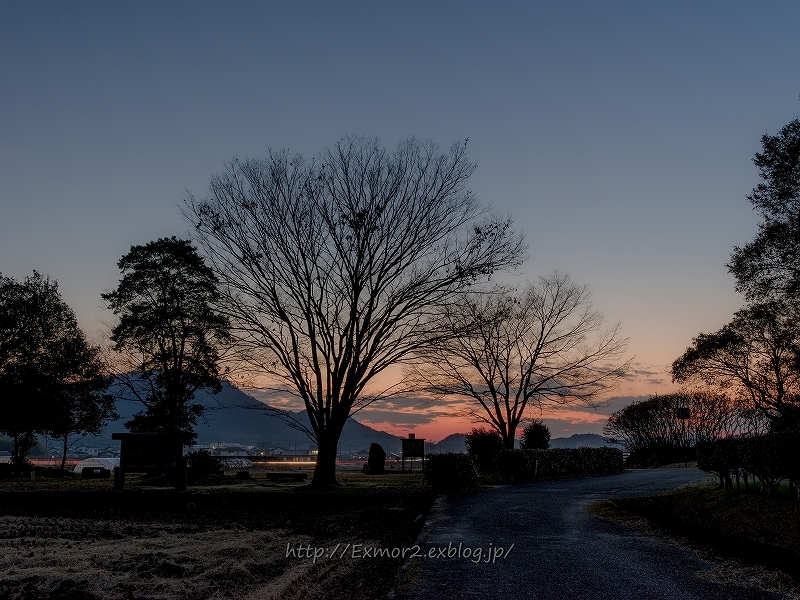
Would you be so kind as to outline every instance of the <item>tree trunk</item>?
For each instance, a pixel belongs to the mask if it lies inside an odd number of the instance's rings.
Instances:
[[[504,437],[503,442],[505,450],[514,450],[515,446],[515,438],[516,426],[509,423],[507,429],[508,433]]]
[[[12,475],[20,475],[22,463],[21,464],[19,453],[20,455],[20,445],[19,434],[15,433],[13,436],[13,443],[11,463],[12,463]]]
[[[24,474],[24,467],[26,463],[26,457],[30,447],[28,444],[29,441],[27,433],[21,433],[16,432],[13,437],[12,462],[12,471],[15,476],[20,476]]]
[[[338,485],[335,471],[339,436],[328,433],[324,438],[318,435],[318,453],[315,467],[311,483],[312,486],[322,488]]]
[[[65,434],[63,442],[63,451],[61,465],[60,470],[64,473],[67,453],[68,447],[68,440],[69,434]]]

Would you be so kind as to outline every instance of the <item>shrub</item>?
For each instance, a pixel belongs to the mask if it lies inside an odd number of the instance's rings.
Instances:
[[[549,429],[541,420],[534,420],[524,428],[520,446],[523,449],[548,449],[551,436]]]
[[[429,455],[426,460],[425,478],[434,491],[441,492],[453,492],[466,491],[477,487],[478,474],[475,464],[470,456],[464,453],[442,453]]]
[[[498,455],[503,449],[503,443],[502,438],[498,432],[484,428],[473,428],[465,437],[465,444],[467,449],[467,453],[475,460],[479,469],[483,471],[490,471],[495,468],[496,460]]]
[[[196,477],[204,477],[221,472],[223,469],[223,464],[221,460],[213,456],[206,450],[196,450],[198,451],[189,452],[186,457],[191,474]]]

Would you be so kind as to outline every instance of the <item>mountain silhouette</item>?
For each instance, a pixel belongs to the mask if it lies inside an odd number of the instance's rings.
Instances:
[[[215,395],[202,390],[196,394],[195,401],[203,405],[206,409],[196,428],[198,436],[197,444],[204,445],[224,442],[230,444],[259,445],[266,448],[281,448],[288,452],[305,450],[316,447],[316,443],[302,432],[292,428],[277,414],[264,403],[257,400],[226,381],[221,392]],[[385,432],[375,430],[351,418],[345,424],[340,441],[340,450],[345,451],[364,451],[374,442],[393,452],[400,449],[400,438]],[[108,423],[99,436],[87,436],[81,443],[95,446],[116,445],[120,442],[110,440],[113,432],[127,432],[124,423],[143,408],[143,404],[123,397],[117,400],[116,409],[120,417]],[[281,411],[285,415],[293,417],[306,426],[310,427],[306,411],[291,412]]]

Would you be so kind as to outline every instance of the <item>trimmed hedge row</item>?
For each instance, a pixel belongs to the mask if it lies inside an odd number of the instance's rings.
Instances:
[[[624,468],[622,451],[616,448],[604,447],[606,448],[592,448],[533,450],[505,450],[500,453],[497,463],[500,471],[510,482],[515,483],[546,479],[558,479],[579,476],[596,476],[623,472]]]
[[[425,478],[434,490],[438,492],[452,492],[467,491],[476,487],[478,482],[478,472],[475,464],[470,456],[465,453],[456,453],[431,454],[426,457],[425,472]]]
[[[773,494],[782,480],[788,480],[793,484],[800,481],[800,434],[794,432],[771,434],[757,437],[727,438],[696,444],[698,468],[716,474],[720,481],[720,485],[730,489],[735,479],[737,488],[742,480],[746,489],[750,479],[756,479],[760,482],[762,490]]]

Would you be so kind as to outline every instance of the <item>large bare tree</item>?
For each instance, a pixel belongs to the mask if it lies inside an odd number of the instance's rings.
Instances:
[[[428,391],[436,396],[465,398],[468,402],[465,412],[474,419],[486,423],[500,434],[506,448],[513,449],[517,428],[531,408],[575,404],[589,404],[595,401],[625,374],[629,363],[621,362],[628,340],[620,338],[619,325],[605,328],[603,315],[592,309],[589,288],[572,283],[568,275],[555,272],[527,286],[519,295],[506,289],[484,294],[467,294],[461,303],[450,305],[444,314],[453,336],[444,336],[426,350],[416,376]]]
[[[221,281],[226,310],[239,343],[253,363],[278,386],[302,398],[319,449],[312,485],[334,485],[336,450],[341,431],[348,417],[368,404],[399,389],[376,379],[391,366],[406,361],[425,344],[451,333],[440,308],[454,303],[460,294],[498,270],[518,265],[525,254],[521,238],[510,229],[510,220],[493,217],[464,186],[476,167],[467,158],[465,144],[454,145],[444,154],[435,144],[406,139],[391,153],[382,148],[376,139],[344,138],[309,161],[287,152],[271,152],[266,160],[235,160],[212,180],[208,198],[187,197],[186,214],[196,228],[198,240]]]

